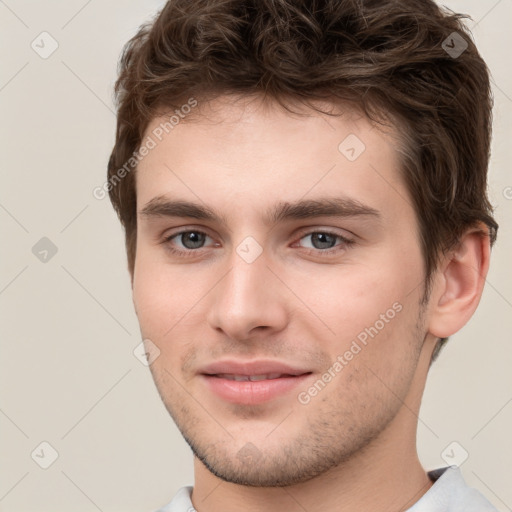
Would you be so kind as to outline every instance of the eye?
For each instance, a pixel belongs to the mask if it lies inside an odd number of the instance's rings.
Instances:
[[[176,253],[183,254],[195,252],[199,249],[202,249],[207,238],[212,239],[205,233],[198,230],[190,230],[178,232],[166,237],[163,242],[167,245],[170,251]]]
[[[307,251],[316,255],[331,255],[345,250],[356,242],[337,233],[322,231],[314,231],[300,237],[299,243],[303,240],[310,240],[309,246],[300,244],[303,248],[311,249]],[[342,242],[337,244],[337,241]]]
[[[299,240],[299,246],[305,249],[309,253],[314,255],[329,256],[343,252],[356,242],[337,233],[324,231],[313,231],[303,235]],[[207,239],[213,239],[204,232],[199,230],[186,230],[164,237],[163,243],[170,252],[184,257],[191,256],[196,256],[205,246]],[[310,239],[309,244],[304,245],[301,241]]]

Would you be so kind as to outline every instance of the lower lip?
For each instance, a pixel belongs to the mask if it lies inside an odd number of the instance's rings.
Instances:
[[[290,391],[305,381],[312,374],[307,374],[291,377],[286,377],[256,381],[237,381],[203,374],[202,377],[211,391],[223,399],[233,403],[248,405],[260,404],[271,400]]]

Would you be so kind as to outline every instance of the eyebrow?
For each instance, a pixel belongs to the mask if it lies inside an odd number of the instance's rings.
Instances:
[[[264,222],[269,225],[288,220],[292,220],[321,217],[325,216],[346,218],[361,217],[373,217],[377,219],[382,218],[379,211],[356,200],[345,197],[330,197],[311,200],[300,200],[293,203],[280,201],[267,210]],[[159,217],[179,217],[210,221],[227,225],[227,219],[210,208],[201,204],[183,200],[173,200],[165,196],[157,196],[149,201],[140,211],[139,215],[146,218]]]

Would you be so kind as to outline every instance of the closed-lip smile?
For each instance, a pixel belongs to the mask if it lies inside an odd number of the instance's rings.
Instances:
[[[286,393],[295,387],[313,372],[309,369],[291,366],[282,362],[270,360],[253,360],[249,361],[233,360],[224,360],[215,362],[202,368],[198,373],[205,382],[207,386],[214,394],[222,399],[233,403],[251,405],[263,403]]]

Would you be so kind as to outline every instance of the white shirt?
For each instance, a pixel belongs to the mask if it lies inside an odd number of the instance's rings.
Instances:
[[[435,484],[406,512],[499,512],[478,490],[467,486],[458,467],[451,466],[431,471],[427,474]],[[195,512],[190,498],[193,487],[187,486],[180,489],[171,502],[156,512]]]

